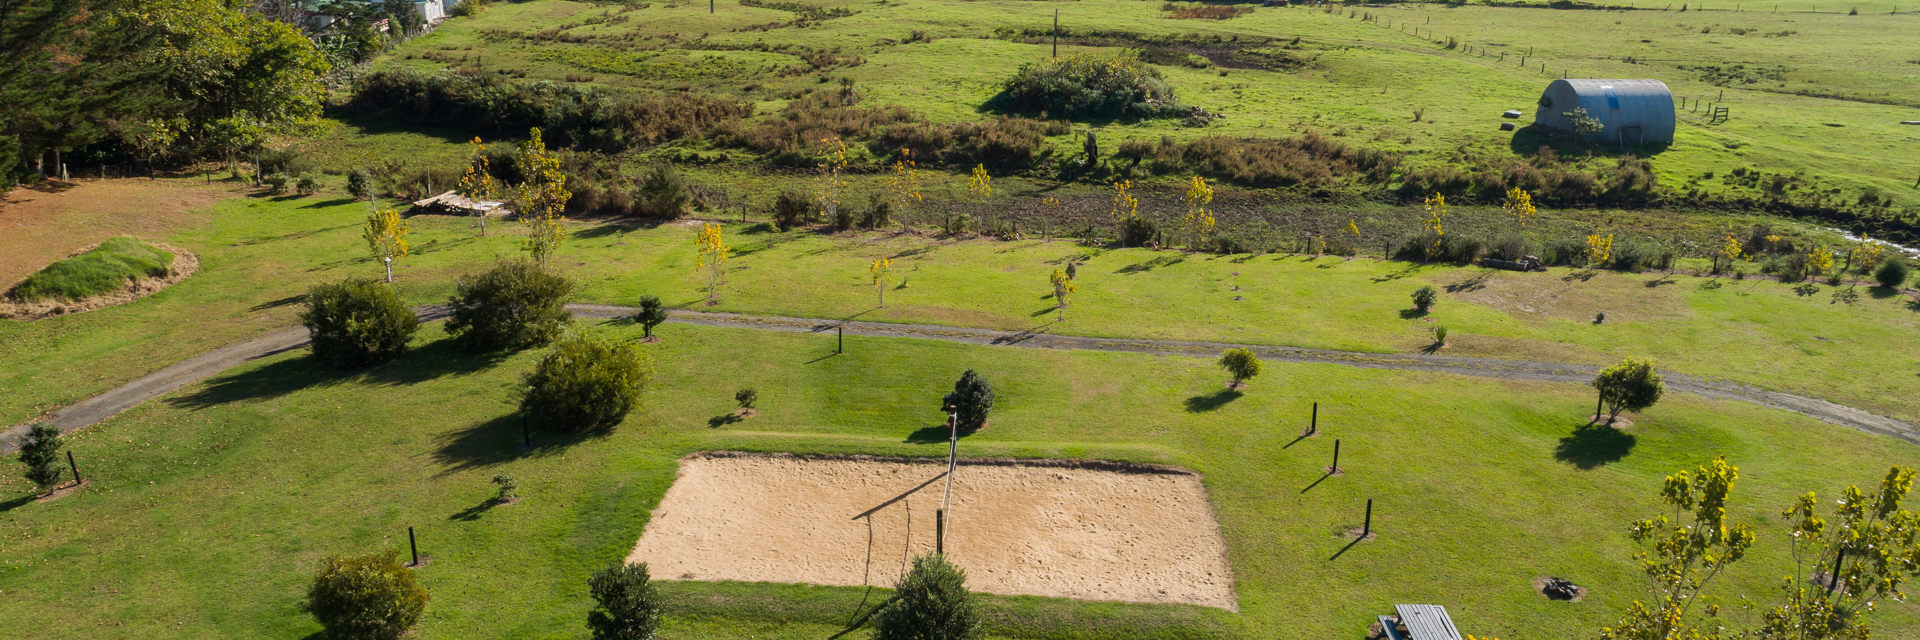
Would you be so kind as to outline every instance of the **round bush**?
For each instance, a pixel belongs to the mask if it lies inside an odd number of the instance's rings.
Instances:
[[[662,617],[661,598],[656,587],[651,584],[646,563],[631,564],[617,564],[598,571],[589,579],[589,589],[597,607],[588,613],[587,624],[594,640],[645,640],[653,637]]]
[[[636,404],[647,376],[638,350],[631,344],[581,336],[564,340],[540,362],[527,378],[520,409],[532,420],[543,427],[564,431],[578,431],[609,428],[619,423]]]
[[[1191,111],[1176,101],[1173,90],[1156,70],[1141,61],[1135,53],[1126,52],[1112,55],[1077,54],[1024,64],[1005,84],[990,106],[1018,113],[1045,113],[1054,117],[1077,118],[1135,118],[1180,117]]]
[[[426,592],[415,580],[412,571],[399,563],[397,551],[389,551],[356,557],[331,557],[325,560],[309,591],[305,609],[315,617],[325,629],[325,637],[334,640],[394,640],[406,635],[418,620],[429,598]]]
[[[874,619],[874,640],[969,640],[984,637],[981,621],[965,584],[965,572],[950,564],[941,555],[926,555],[915,558],[912,569],[896,583],[894,597],[876,613]]]
[[[1412,300],[1417,310],[1423,313],[1429,311],[1437,300],[1437,290],[1431,286],[1422,286],[1415,291],[1412,295]]]
[[[1896,289],[1906,282],[1909,276],[1909,267],[1904,261],[1898,258],[1892,258],[1883,263],[1875,272],[1875,279],[1885,288]]]
[[[957,430],[963,433],[970,433],[984,427],[994,403],[994,393],[990,384],[977,374],[974,370],[968,369],[956,383],[953,391],[943,399],[943,411],[951,411],[956,414],[958,423]]]
[[[335,367],[355,367],[387,361],[396,358],[404,353],[419,324],[417,317],[388,284],[369,279],[349,279],[338,283],[316,285],[307,294],[307,309],[298,316],[309,331],[315,357],[323,363]]]
[[[640,182],[638,192],[638,207],[645,215],[664,218],[678,218],[689,211],[693,202],[693,194],[686,180],[668,164],[657,164],[650,169]]]
[[[547,271],[528,261],[501,262],[484,273],[462,276],[458,281],[455,294],[449,301],[452,313],[446,329],[464,345],[474,349],[520,349],[549,343],[560,335],[572,315],[564,308],[566,296],[573,290],[573,283],[564,277]]]

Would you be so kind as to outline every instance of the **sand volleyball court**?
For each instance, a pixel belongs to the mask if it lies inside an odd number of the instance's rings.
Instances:
[[[1186,603],[1236,610],[1237,602],[1225,548],[1198,475],[1175,468],[1090,461],[961,460],[954,478],[946,553],[967,572],[969,588],[983,592],[1153,603]],[[677,475],[628,560],[649,563],[654,578],[674,580],[735,580],[857,586],[890,586],[911,557],[935,549],[935,515],[945,487],[945,461],[896,458],[807,456],[713,452],[683,457]]]

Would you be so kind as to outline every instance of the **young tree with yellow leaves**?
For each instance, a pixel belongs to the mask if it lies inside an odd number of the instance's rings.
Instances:
[[[1588,268],[1596,269],[1604,266],[1611,260],[1614,236],[1611,232],[1603,236],[1599,234],[1591,234],[1587,236],[1587,243],[1588,247],[1585,256]]]
[[[1183,227],[1187,236],[1187,246],[1190,251],[1203,251],[1215,225],[1215,217],[1208,207],[1213,197],[1213,190],[1202,177],[1195,175],[1190,178],[1185,196],[1186,212],[1183,218]]]
[[[1507,214],[1515,219],[1518,227],[1525,232],[1528,223],[1536,213],[1536,209],[1532,202],[1530,194],[1526,191],[1517,187],[1507,190],[1506,199],[1502,205]]]
[[[1913,469],[1893,466],[1883,478],[1879,489],[1869,494],[1852,485],[1843,490],[1831,522],[1816,513],[1817,495],[1809,491],[1780,515],[1788,522],[1795,568],[1784,586],[1785,602],[1762,612],[1762,626],[1750,635],[1766,639],[1818,640],[1863,639],[1871,636],[1863,618],[1883,599],[1905,600],[1900,586],[1920,568],[1920,516],[1900,504],[1912,489],[1916,473]]]
[[[1871,273],[1882,259],[1885,246],[1872,240],[1870,236],[1864,235],[1849,252],[1847,265],[1842,271],[1852,271],[1856,269],[1861,273]]]
[[[967,187],[970,198],[977,202],[983,202],[992,196],[992,177],[985,169],[983,164],[977,164],[970,174]]]
[[[545,147],[540,128],[531,128],[529,140],[518,146],[516,161],[520,172],[526,181],[516,188],[513,206],[521,221],[528,225],[528,234],[522,245],[541,267],[545,267],[550,256],[555,253],[567,235],[564,225],[564,208],[572,194],[566,187],[567,177],[562,170],[558,157]]]
[[[1056,300],[1060,321],[1064,321],[1064,309],[1069,305],[1069,296],[1077,290],[1072,278],[1063,271],[1057,269],[1052,272],[1050,278],[1053,289],[1053,295]]]
[[[1638,521],[1629,529],[1632,540],[1649,548],[1634,555],[1653,585],[1648,603],[1635,599],[1617,625],[1601,629],[1602,640],[1703,640],[1719,637],[1718,605],[1703,605],[1697,612],[1694,608],[1708,584],[1728,566],[1742,559],[1756,537],[1749,524],[1728,522],[1726,503],[1739,471],[1722,456],[1690,473],[1683,471],[1666,477],[1661,499],[1673,509],[1673,515]]]
[[[1722,273],[1731,268],[1733,263],[1742,257],[1744,249],[1742,241],[1730,226],[1719,249],[1714,256],[1712,268],[1712,272],[1716,274]]]
[[[1128,231],[1129,227],[1139,224],[1138,199],[1132,193],[1132,184],[1130,180],[1122,180],[1111,183],[1114,191],[1110,212],[1122,247],[1126,246],[1129,235]]]
[[[821,174],[816,183],[814,194],[817,214],[822,216],[830,223],[837,223],[846,183],[842,175],[847,165],[847,147],[838,135],[831,135],[820,140],[822,147],[820,154]]]
[[[1447,205],[1443,194],[1435,193],[1422,201],[1428,215],[1423,224],[1424,229],[1433,239],[1423,248],[1426,259],[1430,261],[1434,253],[1438,252],[1444,243],[1445,231],[1445,218],[1447,214]]]
[[[1818,245],[1808,255],[1807,267],[1809,274],[1816,276],[1825,274],[1833,267],[1834,259],[1834,252],[1825,245]]]
[[[892,283],[892,269],[893,263],[891,259],[884,258],[873,261],[870,265],[870,272],[872,276],[872,281],[878,295],[879,306],[884,308],[884,296],[886,288]]]
[[[909,221],[908,212],[912,206],[922,202],[921,183],[916,164],[911,155],[911,149],[902,148],[893,168],[892,174],[887,183],[889,192],[902,221]]]
[[[372,255],[384,264],[386,271],[386,282],[393,282],[392,260],[408,255],[410,247],[406,237],[410,232],[410,226],[400,215],[397,209],[391,206],[381,206],[374,209],[366,219],[366,226],[362,233]]]
[[[485,145],[477,135],[471,142],[472,149],[467,166],[459,182],[457,192],[461,196],[477,203],[481,201],[491,201],[498,197],[498,187],[491,173]],[[487,211],[479,211],[479,232],[483,238],[486,234]]]
[[[708,272],[709,282],[709,301],[714,299],[719,281],[724,271],[724,264],[728,257],[728,248],[724,243],[721,225],[714,223],[705,223],[696,238],[699,254],[699,266]]]

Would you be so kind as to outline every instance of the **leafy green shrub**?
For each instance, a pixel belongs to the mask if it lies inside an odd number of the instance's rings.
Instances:
[[[278,195],[286,193],[289,180],[287,176],[282,174],[264,174],[261,178],[261,182],[266,188],[269,194]]]
[[[1437,235],[1430,230],[1404,238],[1395,246],[1392,257],[1399,260],[1467,264],[1475,263],[1486,251],[1486,246],[1480,239],[1456,233]]]
[[[752,409],[758,398],[757,390],[750,388],[742,388],[737,391],[734,397],[741,409]]]
[[[990,100],[989,106],[1010,112],[1033,114],[1045,113],[1056,117],[1079,118],[1140,118],[1185,117],[1192,110],[1178,103],[1172,89],[1157,71],[1139,60],[1137,52],[1124,52],[1107,55],[1081,53],[1024,64],[1004,85],[1000,93]]]
[[[804,224],[811,213],[812,208],[811,203],[803,194],[793,191],[782,191],[776,197],[773,207],[774,224],[782,232],[791,230]]]
[[[858,223],[861,227],[869,229],[880,229],[891,225],[893,213],[893,201],[885,195],[876,193],[872,197],[868,206],[863,212]]]
[[[1909,268],[1903,259],[1895,257],[1886,260],[1874,273],[1874,277],[1881,286],[1892,289],[1897,289],[1909,278]]]
[[[1434,327],[1435,344],[1445,346],[1448,334],[1448,328],[1444,325],[1439,325]]]
[[[1609,424],[1622,412],[1637,412],[1653,406],[1662,396],[1664,389],[1663,378],[1653,369],[1653,360],[1629,358],[1601,371],[1591,384],[1598,390],[1600,402],[1607,408]]]
[[[1232,386],[1237,388],[1247,380],[1256,376],[1261,372],[1262,364],[1255,353],[1248,349],[1240,348],[1232,348],[1225,351],[1219,361],[1219,365],[1226,369],[1232,377]]]
[[[1586,262],[1587,243],[1581,238],[1562,237],[1553,239],[1546,244],[1541,255],[1543,262],[1548,265],[1557,266],[1584,266]]]
[[[336,367],[353,367],[393,360],[404,353],[419,324],[416,315],[399,297],[390,285],[370,279],[350,278],[341,282],[313,286],[307,294],[307,308],[298,317],[309,331],[315,358],[328,365]]]
[[[171,253],[146,244],[133,237],[122,236],[108,239],[88,252],[58,261],[31,275],[13,288],[9,295],[24,302],[52,299],[78,300],[119,291],[140,277],[165,277],[175,257]]]
[[[318,181],[312,177],[304,174],[297,178],[295,189],[301,195],[311,195],[317,192],[319,187]]]
[[[643,338],[652,338],[652,329],[666,320],[668,316],[668,312],[663,303],[657,296],[648,295],[641,298],[639,302],[639,310],[632,318],[643,326]]]
[[[1807,278],[1812,273],[1807,253],[1794,252],[1772,257],[1763,262],[1761,269],[1762,273],[1776,276],[1781,282],[1798,282]]]
[[[564,307],[566,298],[573,288],[573,283],[564,277],[547,271],[529,261],[505,261],[485,272],[460,276],[448,305],[453,309],[445,329],[464,345],[472,349],[519,349],[545,344],[558,337],[572,316]]]
[[[523,413],[538,425],[562,431],[578,431],[609,428],[619,423],[638,401],[647,377],[639,351],[631,344],[581,336],[562,340],[536,367],[528,376],[520,407]]]
[[[54,425],[47,422],[36,422],[30,425],[20,444],[19,460],[26,465],[25,478],[32,482],[43,492],[49,490],[59,482],[65,470],[58,465],[61,443],[61,431]]]
[[[874,640],[975,640],[983,637],[981,618],[965,585],[965,573],[947,562],[942,555],[930,554],[914,558],[912,569],[895,583],[895,594],[874,616]]]
[[[694,196],[686,180],[668,164],[656,164],[648,170],[639,183],[638,196],[635,208],[645,215],[664,218],[678,218],[690,210]]]
[[[971,369],[967,369],[956,383],[952,392],[943,398],[943,411],[951,411],[958,420],[956,427],[960,432],[970,433],[984,427],[995,401],[994,392],[990,384]]]
[[[497,488],[496,502],[503,503],[508,503],[518,498],[517,489],[518,485],[515,477],[509,474],[498,474],[490,480]]]
[[[333,556],[326,559],[309,590],[304,608],[321,623],[329,640],[396,640],[406,635],[417,622],[429,599],[428,594],[416,581],[411,570],[399,563],[397,550],[354,557]]]
[[[1614,244],[1607,268],[1623,271],[1636,272],[1646,269],[1663,269],[1670,268],[1675,258],[1675,253],[1672,249],[1629,239],[1624,239]]]
[[[1536,248],[1529,238],[1520,234],[1511,233],[1503,235],[1488,246],[1488,256],[1511,261],[1516,261],[1528,255],[1535,255]]]
[[[513,82],[497,74],[450,71],[381,70],[364,75],[355,82],[349,106],[364,113],[383,112],[425,123],[460,122],[467,131],[497,135],[519,135],[534,127],[541,127],[550,145],[575,146],[613,152],[702,135],[735,124],[752,113],[752,105],[686,93],[667,95],[621,95],[598,88],[546,82]]]
[[[1157,224],[1150,218],[1135,215],[1128,217],[1119,224],[1118,235],[1122,246],[1133,247],[1144,246],[1153,241],[1159,236],[1160,230]]]
[[[1013,117],[1003,117],[985,122],[962,122],[942,125],[925,122],[892,124],[881,131],[867,146],[877,156],[894,153],[907,148],[922,165],[935,164],[966,166],[978,164],[997,170],[1021,170],[1033,167],[1053,150],[1046,142],[1046,137],[1068,134],[1071,124],[1062,120],[1041,120]]]
[[[1415,290],[1412,295],[1412,300],[1414,305],[1417,310],[1423,313],[1428,312],[1437,300],[1437,290],[1429,285],[1425,285]]]
[[[1203,176],[1247,186],[1268,187],[1323,184],[1341,177],[1356,176],[1375,183],[1385,182],[1400,162],[1399,155],[1353,146],[1309,131],[1296,138],[1237,138],[1211,136],[1185,142],[1164,138],[1158,141],[1130,140],[1120,145],[1113,157],[1144,166],[1153,173],[1162,175],[1196,173]]]
[[[594,640],[649,640],[654,636],[662,617],[661,595],[652,583],[646,563],[626,564],[622,562],[595,572],[587,582],[596,607],[588,613],[587,624]]]
[[[356,200],[365,199],[370,196],[372,191],[371,180],[367,172],[360,169],[350,169],[346,175],[346,189],[350,196]]]

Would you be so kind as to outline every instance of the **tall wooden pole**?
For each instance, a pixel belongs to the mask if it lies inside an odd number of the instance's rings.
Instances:
[[[1312,415],[1310,423],[1309,435],[1317,434],[1317,409],[1318,403],[1314,402],[1312,406]]]
[[[946,475],[946,481],[941,508],[937,512],[936,549],[938,553],[944,554],[944,515],[950,507],[951,488],[956,467],[957,453],[957,410],[950,412],[949,420],[950,432],[949,466]]]
[[[1052,47],[1052,57],[1057,58],[1058,54],[1059,17],[1059,11],[1056,9],[1053,22]]]
[[[1362,538],[1363,538],[1370,534],[1371,513],[1373,504],[1373,500],[1370,497],[1367,502],[1366,513],[1363,528]]]
[[[419,555],[417,549],[417,542],[415,536],[414,528],[410,525],[408,529],[410,550],[412,559],[411,566],[419,566]]]
[[[1340,449],[1340,440],[1336,439],[1333,451],[1333,461],[1329,471],[1329,474],[1335,473],[1339,471],[1338,461]]]
[[[70,467],[74,476],[74,481],[77,486],[83,479],[74,460],[73,452],[69,449],[66,453],[69,461]]]

